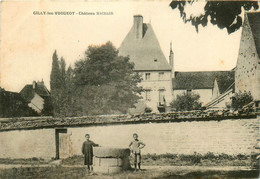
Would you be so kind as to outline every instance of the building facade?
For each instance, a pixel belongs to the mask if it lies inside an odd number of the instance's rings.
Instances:
[[[217,99],[223,94],[231,90],[233,93],[234,89],[234,78],[235,72],[236,71],[233,70],[229,71],[207,71],[185,72],[173,72],[175,73],[174,77],[172,81],[173,85],[173,93],[174,99],[175,99],[177,95],[181,95],[185,93],[195,93],[200,95],[200,101],[202,104],[202,106],[206,106],[212,101]],[[224,99],[222,95],[221,101],[217,101],[220,102],[224,100],[226,101],[220,105],[218,104],[218,107],[223,108],[227,106],[230,101],[230,96],[226,96],[224,97],[229,97]],[[214,105],[217,105],[215,102]]]
[[[142,95],[142,101],[146,108],[150,108],[154,112],[164,112],[167,108],[172,100],[172,68],[166,59],[162,51],[156,36],[152,28],[151,24],[143,23],[143,17],[140,15],[135,15],[134,18],[133,25],[129,32],[123,41],[119,49],[119,55],[124,56],[129,56],[131,62],[135,64],[134,70],[141,75],[143,81],[139,84],[143,87],[144,91],[141,95]]]
[[[245,13],[245,15],[242,32],[241,36],[239,52],[238,56],[236,69],[235,76],[235,91],[237,92],[241,91],[242,92],[250,92],[254,100],[259,102],[260,98],[260,61],[259,57],[260,51],[260,12],[255,12],[253,13]]]
[[[134,70],[141,75],[142,79],[140,84],[144,90],[142,94],[142,100],[139,101],[146,107],[151,108],[152,112],[164,112],[170,110],[170,104],[174,98],[175,100],[177,96],[186,93],[195,93],[200,95],[200,101],[204,107],[210,104],[211,107],[216,106],[219,108],[225,108],[230,102],[230,98],[234,91],[235,72],[234,69],[227,71],[207,71],[185,72],[176,71],[174,67],[174,55],[171,43],[170,46],[169,60],[166,60],[150,23],[143,23],[143,17],[140,15],[134,15],[133,25],[129,32],[123,41],[119,49],[119,55],[125,56],[129,56],[131,62],[135,64]],[[214,101],[214,103],[210,102]]]

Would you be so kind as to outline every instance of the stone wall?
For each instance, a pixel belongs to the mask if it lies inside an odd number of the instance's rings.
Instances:
[[[257,53],[255,44],[250,26],[247,15],[245,15],[245,18],[241,37],[239,53],[237,63],[235,74],[235,91],[238,92],[250,91],[252,95],[255,100],[260,100],[260,70],[259,57]]]
[[[226,154],[247,154],[249,155],[254,152],[259,152],[260,154],[258,141],[260,141],[259,130],[259,125],[260,117],[256,119],[243,119],[215,121],[199,121],[187,122],[157,123],[135,124],[129,124],[115,125],[67,128],[67,134],[70,141],[69,146],[70,155],[81,155],[81,149],[85,134],[89,133],[93,141],[104,147],[127,148],[132,138],[132,133],[139,133],[139,138],[147,145],[142,151],[143,154],[152,153],[161,154],[165,153],[186,154],[192,154],[195,152],[203,154],[210,152],[217,154],[225,153]],[[48,158],[55,157],[55,129],[41,129],[37,130],[27,130],[0,132],[0,141],[1,145],[0,152],[0,158],[28,158],[35,157]]]
[[[91,127],[83,128],[68,128],[68,132],[71,136],[70,137],[72,144],[74,154],[80,154],[81,146],[84,140],[84,134],[89,133],[93,141],[105,147],[114,147],[127,148],[132,138],[132,133],[139,133],[139,139],[147,145],[143,150],[143,154],[152,153],[160,154],[167,153],[188,154],[192,154],[195,152],[203,154],[209,152],[231,154],[250,154],[255,151],[255,147],[257,144],[257,140],[260,139],[259,132],[259,118],[257,119],[231,120],[218,121],[192,122],[168,123],[151,123],[134,125],[136,124],[124,125]]]
[[[24,130],[16,131],[0,132],[0,158],[31,158],[35,157],[40,158],[50,159],[56,155],[55,138],[55,130],[53,129],[40,129],[38,130]]]

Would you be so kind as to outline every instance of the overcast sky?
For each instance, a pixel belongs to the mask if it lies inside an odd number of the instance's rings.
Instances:
[[[94,2],[44,2],[2,2],[1,7],[1,60],[0,62],[1,86],[7,90],[19,92],[26,84],[31,84],[33,80],[37,81],[43,79],[48,89],[52,60],[52,54],[56,48],[59,57],[64,56],[67,65],[72,64],[83,56],[84,52],[90,44],[101,44],[110,41],[118,48],[133,24],[133,15],[138,14],[143,15],[145,23],[151,23],[165,56],[168,60],[170,42],[172,41],[176,71],[198,71],[221,70],[229,70],[235,67],[238,54],[241,31],[241,29],[229,35],[226,30],[221,30],[210,24],[205,28],[199,27],[199,33],[196,32],[195,28],[188,23],[184,24],[179,15],[179,11],[170,9],[168,2],[142,2],[138,1],[128,2],[119,1],[98,3]],[[77,14],[79,11],[90,12],[112,12],[114,15],[70,15],[66,16],[50,15],[33,15],[33,11],[47,11],[51,12],[60,11],[73,11]],[[197,3],[197,5],[189,8],[189,13],[202,13],[203,3]]]

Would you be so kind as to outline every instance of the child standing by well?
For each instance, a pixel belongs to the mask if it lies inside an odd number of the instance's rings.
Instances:
[[[133,139],[134,139],[129,145],[129,147],[131,151],[134,155],[134,161],[135,171],[137,170],[137,166],[138,164],[138,169],[141,170],[141,149],[145,147],[145,144],[139,140],[138,139],[138,134],[134,133],[133,135]]]
[[[82,152],[84,155],[84,165],[87,165],[88,170],[91,172],[93,171],[92,165],[93,163],[93,147],[98,146],[100,145],[94,143],[93,141],[89,140],[90,139],[90,135],[88,134],[85,135],[86,141],[83,143],[82,148]]]

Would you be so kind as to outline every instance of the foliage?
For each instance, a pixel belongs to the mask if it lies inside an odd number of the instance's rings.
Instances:
[[[140,99],[139,95],[143,88],[136,86],[141,80],[139,75],[133,71],[135,65],[129,62],[129,57],[118,56],[118,52],[111,42],[107,42],[106,44],[98,46],[89,46],[85,53],[85,57],[75,62],[74,69],[70,66],[66,71],[66,65],[63,58],[59,61],[55,50],[53,57],[53,64],[51,76],[51,91],[55,106],[55,114],[59,116],[79,116],[93,114],[124,113]]]
[[[141,88],[136,85],[142,80],[139,75],[133,71],[134,67],[134,64],[130,63],[128,57],[118,56],[118,52],[111,42],[107,42],[106,44],[99,46],[89,46],[85,54],[85,58],[80,60],[75,63],[74,74],[74,83],[75,91],[74,100],[79,102],[75,105],[80,111],[81,115],[92,114],[119,113],[124,113],[131,107],[141,98],[137,95],[141,93]]]
[[[171,105],[172,109],[173,108],[177,111],[184,111],[197,110],[201,108],[201,102],[199,102],[200,97],[199,94],[191,93],[185,93],[185,92],[181,95],[177,95],[176,99],[173,100],[170,105]]]
[[[153,110],[149,107],[146,107],[145,109],[145,113],[151,113],[152,111]]]
[[[17,93],[6,91],[4,89],[0,88],[0,117],[6,118],[7,117],[19,117],[34,116],[38,116],[39,114],[29,107],[27,102],[22,99],[20,95]]]
[[[53,109],[51,97],[45,97],[44,100],[44,106],[42,112],[41,110],[41,115],[44,116],[53,116]]]
[[[253,98],[250,92],[243,92],[243,94],[240,90],[239,92],[234,94],[235,95],[231,97],[232,103],[231,102],[231,107],[236,110],[241,109],[242,109],[242,107],[253,101]]]
[[[60,60],[59,61],[58,56],[56,50],[55,51],[52,58],[52,69],[50,77],[51,97],[52,104],[54,109],[53,112],[55,116],[66,116],[67,112],[68,109],[71,104],[68,103],[69,98],[70,100],[70,95],[68,87],[69,83],[71,83],[71,79],[67,78],[72,76],[67,74],[71,74],[71,67],[69,67],[66,71],[66,63],[64,58],[62,56]]]
[[[56,114],[60,112],[60,103],[61,95],[60,97],[61,91],[61,74],[59,61],[56,50],[55,51],[52,57],[52,68],[50,78],[50,90],[52,102],[54,110],[54,114]]]
[[[240,28],[242,24],[242,20],[241,13],[243,8],[246,12],[252,9],[256,10],[259,8],[258,3],[257,1],[207,1],[204,7],[204,14],[197,16],[192,15],[187,17],[187,13],[185,11],[185,6],[188,4],[192,5],[194,3],[199,3],[201,2],[189,1],[171,1],[170,5],[172,9],[178,9],[181,17],[185,23],[187,22],[191,22],[191,23],[196,29],[198,33],[198,26],[201,25],[204,27],[206,26],[209,20],[210,20],[211,24],[216,25],[221,29],[226,28],[229,34],[234,32]]]

